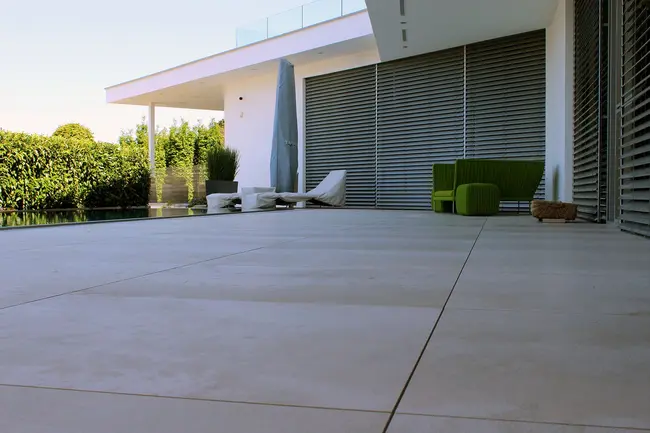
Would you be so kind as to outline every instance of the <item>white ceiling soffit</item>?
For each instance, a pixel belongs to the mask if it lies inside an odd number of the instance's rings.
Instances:
[[[558,0],[366,0],[381,60],[387,61],[464,45],[477,42],[545,28],[550,25],[558,4]]]

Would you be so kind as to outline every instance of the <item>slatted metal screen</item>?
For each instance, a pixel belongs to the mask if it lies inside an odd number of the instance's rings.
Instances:
[[[376,66],[372,65],[336,73],[307,78],[305,84],[306,108],[306,190],[313,188],[332,170],[346,169],[348,173],[347,178],[346,205],[356,207],[375,207],[376,203]]]
[[[434,162],[449,162],[466,157],[500,159],[545,159],[545,31],[542,30],[458,48],[306,79],[306,186],[313,189],[331,169],[348,169],[347,206],[430,209],[431,167]],[[537,196],[543,196],[545,187],[542,183]]]
[[[622,0],[622,65],[620,163],[621,170],[620,175],[621,189],[620,193],[621,227],[625,230],[650,237],[650,3],[646,0]]]
[[[377,78],[378,111],[377,132],[377,206],[384,208],[400,208],[431,209],[431,167],[434,162],[452,162],[463,157],[463,129],[464,57],[462,47],[430,54],[379,64]]]
[[[579,209],[579,216],[584,219],[596,222],[606,222],[607,196],[607,133],[606,129],[607,97],[607,33],[604,27],[606,6],[604,0],[575,0],[574,45],[574,146],[573,151],[574,167],[573,198]]]
[[[546,32],[542,30],[466,46],[467,113],[466,126],[466,158],[544,160],[546,136],[545,127],[546,107],[545,103],[546,83]],[[545,189],[543,181],[536,196],[543,199]]]

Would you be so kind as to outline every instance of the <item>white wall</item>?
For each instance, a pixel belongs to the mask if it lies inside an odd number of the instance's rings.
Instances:
[[[270,160],[277,81],[277,72],[231,83],[226,87],[225,100],[226,144],[240,150],[241,154],[241,167],[237,179],[240,186],[268,186],[270,182]],[[379,61],[376,49],[354,55],[330,57],[317,61],[295,65],[298,120],[299,130],[299,191],[304,191],[305,181],[304,99],[304,82],[307,77],[343,70],[375,63]]]
[[[225,90],[225,138],[226,144],[239,150],[241,157],[239,174],[236,179],[240,186],[268,186],[270,182],[270,167],[271,141],[275,108],[276,86],[277,75],[268,74],[231,83]]]
[[[546,78],[547,82],[546,107],[546,193],[547,199],[552,199],[552,179],[555,168],[559,169],[560,178],[559,199],[563,201],[572,201],[573,171],[573,0],[559,0],[557,9],[553,21],[547,29],[547,53]]]

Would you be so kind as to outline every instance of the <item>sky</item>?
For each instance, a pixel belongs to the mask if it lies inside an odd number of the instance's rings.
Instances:
[[[123,130],[133,129],[146,113],[148,108],[108,104],[104,101],[106,87],[227,50],[235,47],[236,28],[303,4],[311,0],[116,0],[100,2],[85,0],[0,0],[0,129],[50,135],[59,125],[71,122],[80,123],[90,128],[98,140],[115,142]],[[212,118],[221,119],[224,113],[213,111],[156,108],[156,123],[162,127],[170,125],[174,119],[184,118],[192,123],[202,119],[206,123]]]

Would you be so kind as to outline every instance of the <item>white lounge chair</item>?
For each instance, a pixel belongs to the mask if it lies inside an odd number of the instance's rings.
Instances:
[[[313,189],[305,193],[274,193],[276,200],[290,204],[306,201],[307,202],[329,206],[339,207],[344,206],[345,202],[346,188],[346,177],[347,173],[344,169],[331,172]]]
[[[212,194],[207,196],[208,206],[208,211],[213,212],[218,212],[241,203],[243,211],[274,209],[277,204],[284,205],[289,205],[301,202],[309,202],[329,206],[340,207],[345,204],[346,180],[347,171],[343,170],[337,170],[329,173],[317,187],[305,193],[248,192],[244,187],[241,194]]]

